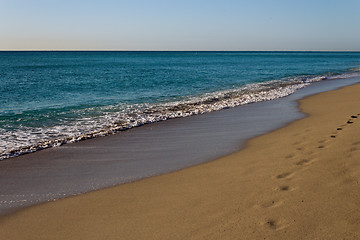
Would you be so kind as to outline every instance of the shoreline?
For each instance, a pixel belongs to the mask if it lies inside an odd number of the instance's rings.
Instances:
[[[311,85],[287,97],[265,102],[250,104],[239,107],[186,118],[175,119],[148,125],[126,131],[119,134],[65,145],[61,147],[47,149],[0,162],[0,182],[3,187],[0,191],[1,198],[0,205],[0,216],[34,205],[113,186],[175,171],[211,161],[240,150],[249,139],[285,126],[295,120],[305,116],[298,110],[296,100],[320,92],[327,91],[358,82],[359,78],[351,79],[325,80]]]
[[[350,68],[348,72],[339,75],[325,74],[321,74],[317,76],[295,77],[290,77],[290,81],[276,80],[269,81],[262,83],[254,83],[235,89],[221,90],[213,92],[208,95],[206,93],[191,97],[186,100],[182,100],[160,104],[151,104],[147,107],[140,107],[131,113],[138,116],[133,118],[127,113],[120,117],[121,120],[116,123],[108,123],[106,128],[103,127],[96,130],[88,131],[71,136],[42,140],[32,144],[14,147],[6,150],[0,153],[0,161],[46,149],[100,137],[104,137],[115,134],[148,124],[156,123],[168,120],[199,115],[241,106],[254,103],[270,101],[289,96],[298,90],[307,87],[313,83],[328,79],[337,79],[359,77],[359,75],[353,73]],[[246,87],[250,87],[251,91],[246,93]]]
[[[234,80],[234,84],[207,88],[197,91],[191,91],[184,94],[171,94],[167,97],[162,99],[166,94],[158,99],[138,100],[131,101],[118,99],[115,101],[91,103],[88,107],[82,105],[62,103],[60,99],[54,103],[55,109],[50,105],[46,107],[27,106],[26,102],[21,106],[26,110],[11,110],[11,105],[5,108],[5,117],[10,119],[5,121],[2,130],[2,138],[0,138],[0,160],[6,159],[58,146],[113,134],[146,124],[212,112],[256,102],[267,101],[287,96],[312,83],[326,79],[349,78],[360,75],[357,68],[358,62],[342,67],[333,64],[339,59],[344,58],[351,63],[352,56],[357,57],[355,53],[351,55],[331,53],[335,56],[334,63],[325,68],[313,69],[308,65],[318,57],[327,59],[326,55],[316,52],[305,54],[284,52],[281,56],[291,56],[292,64],[304,60],[303,56],[315,58],[306,63],[300,68],[301,64],[297,64],[293,71],[285,68],[278,72],[277,68],[266,70],[271,78],[264,78],[264,74],[261,74],[262,69],[256,74],[245,75],[239,74],[235,79],[230,73],[228,78]],[[233,54],[241,59],[245,56],[259,56],[250,50],[249,54]],[[62,54],[54,54],[48,59],[56,62],[56,55],[62,61]],[[280,56],[276,54],[260,54],[264,58]],[[122,54],[117,54],[122,59],[134,55]],[[178,63],[184,60],[185,55],[179,55]],[[197,54],[192,54],[194,61],[199,61]],[[86,59],[98,55],[89,53]],[[215,55],[221,59],[230,55]],[[172,54],[165,54],[161,57],[168,58]],[[108,55],[99,54],[106,60]],[[107,91],[99,91],[101,95]],[[247,59],[252,62],[253,57]],[[144,57],[152,54],[145,55],[139,54]],[[61,114],[55,115],[59,110]],[[300,71],[303,67],[307,70]],[[37,121],[35,116],[40,116]],[[26,60],[23,64],[29,64]],[[32,122],[36,124],[27,125]],[[161,67],[157,70],[161,72]],[[136,76],[136,71],[132,74]],[[136,92],[132,95],[137,96]]]
[[[360,83],[335,90],[318,94],[301,99],[299,109],[308,116],[271,132],[249,140],[243,150],[227,155],[216,160],[173,172],[113,187],[59,200],[54,202],[31,207],[0,219],[0,234],[8,239],[51,239],[131,239],[232,239],[237,238],[248,239],[337,239],[346,237],[351,239],[360,238],[359,226],[360,222],[359,203],[360,191],[357,186],[360,179],[360,165],[357,159],[360,157],[360,139],[357,134],[360,129],[360,109],[357,105],[360,101]]]

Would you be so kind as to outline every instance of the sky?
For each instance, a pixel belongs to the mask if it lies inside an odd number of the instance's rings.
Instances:
[[[360,51],[360,0],[116,0],[4,0],[0,0],[0,50],[153,50],[238,51],[331,50],[335,51],[348,50]]]

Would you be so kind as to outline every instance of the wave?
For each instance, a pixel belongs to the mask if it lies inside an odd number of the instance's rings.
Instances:
[[[219,91],[195,96],[187,97],[181,100],[157,104],[137,104],[129,105],[121,104],[101,107],[97,109],[91,108],[76,111],[84,111],[87,113],[94,111],[103,113],[96,117],[84,117],[76,120],[76,122],[65,122],[61,125],[45,128],[33,128],[27,127],[10,131],[1,130],[0,133],[3,137],[0,140],[0,160],[25,154],[52,147],[60,146],[67,143],[71,143],[93,138],[112,134],[146,124],[177,118],[186,117],[239,106],[252,103],[272,100],[287,96],[293,93],[297,90],[305,87],[311,84],[325,79],[342,78],[347,78],[360,75],[358,73],[351,72],[341,75],[301,76],[285,78],[285,79],[249,84],[239,88],[223,91]]]

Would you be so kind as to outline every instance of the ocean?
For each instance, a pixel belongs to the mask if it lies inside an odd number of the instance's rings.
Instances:
[[[43,149],[68,143],[111,134],[146,124],[170,119],[195,115],[262,101],[268,101],[287,96],[312,83],[331,78],[344,78],[360,75],[360,52],[142,52],[52,51],[0,52],[0,160]]]

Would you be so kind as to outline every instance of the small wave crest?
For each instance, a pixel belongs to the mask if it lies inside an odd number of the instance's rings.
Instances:
[[[349,69],[351,71],[360,72],[360,67],[357,67]]]

